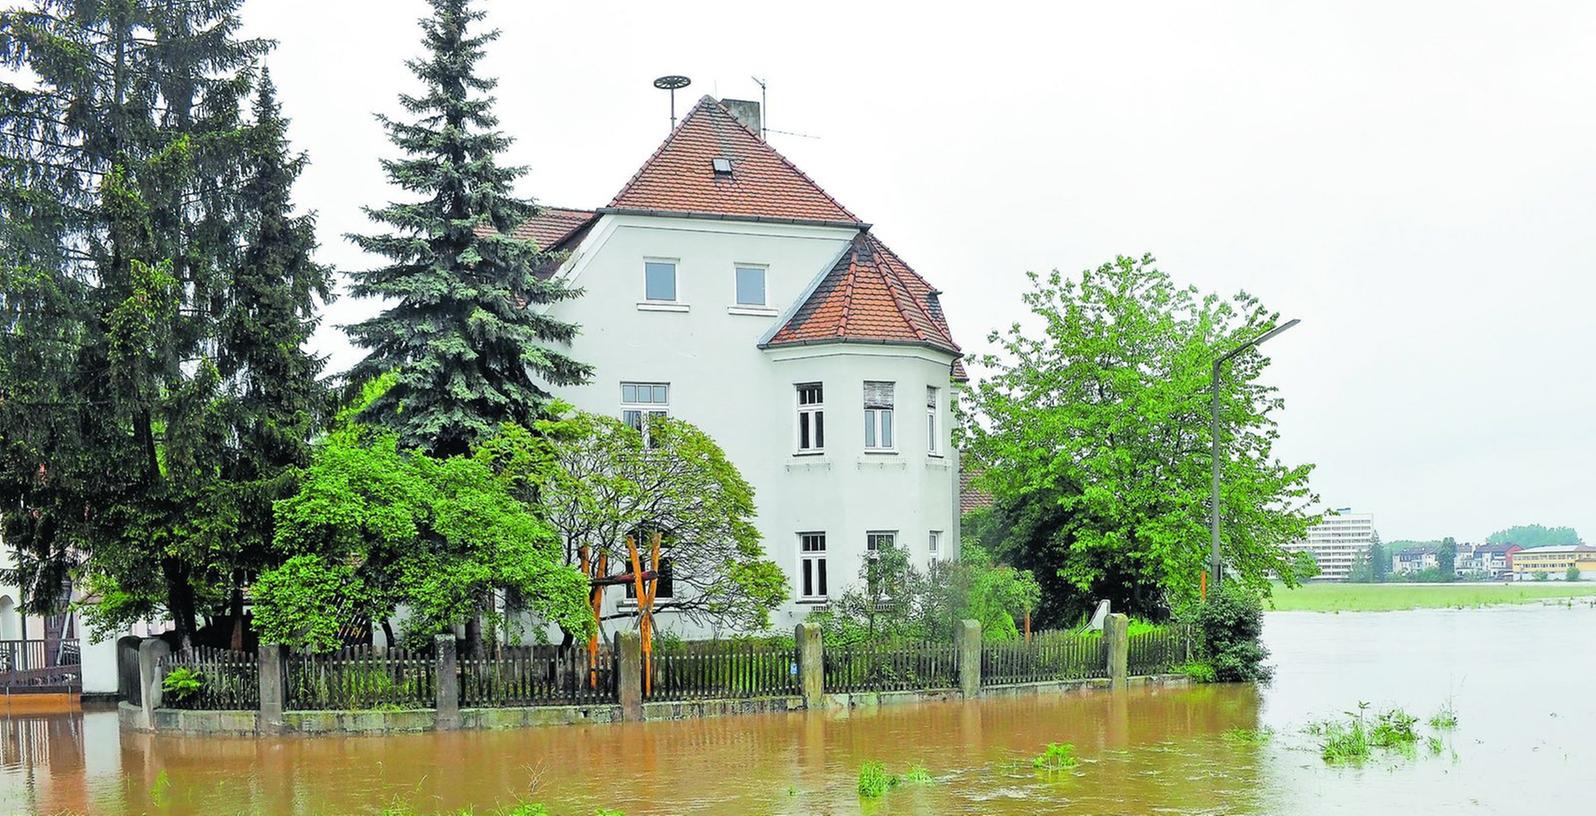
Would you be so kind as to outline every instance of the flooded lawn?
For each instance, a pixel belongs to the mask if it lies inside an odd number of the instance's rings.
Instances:
[[[367,738],[254,740],[174,738],[119,733],[114,714],[0,719],[0,813],[318,814],[374,813],[394,803],[425,811],[542,801],[558,816],[591,814],[598,806],[639,814],[1359,814],[1535,814],[1584,811],[1579,784],[1596,766],[1596,709],[1583,692],[1596,674],[1596,609],[1584,604],[1355,614],[1270,613],[1265,631],[1279,675],[1270,688],[1205,687],[922,705],[846,715],[776,715],[681,722]],[[1359,701],[1402,706],[1423,720],[1450,702],[1460,721],[1438,752],[1377,757],[1360,768],[1327,768],[1303,725],[1355,707]],[[923,765],[933,782],[901,786],[875,802],[862,802],[855,789],[858,767],[871,760],[895,774]],[[1073,771],[1039,775],[1030,761],[1051,742],[1073,742],[1082,761]],[[1264,727],[1275,734],[1262,742],[1241,736]]]

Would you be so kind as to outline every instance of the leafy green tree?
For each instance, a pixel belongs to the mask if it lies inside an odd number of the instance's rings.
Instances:
[[[1582,539],[1573,527],[1548,527],[1538,524],[1520,525],[1497,531],[1487,537],[1487,544],[1516,544],[1526,549],[1547,546],[1570,546],[1582,544]]]
[[[1571,564],[1567,569],[1565,573],[1565,577],[1567,581],[1576,582],[1582,580],[1582,573],[1579,567],[1576,565]]]
[[[1227,300],[1177,286],[1147,258],[1122,258],[1076,277],[1032,275],[1035,289],[1022,296],[1035,325],[1014,325],[989,337],[1001,350],[981,361],[992,374],[971,388],[965,431],[972,457],[986,468],[980,482],[992,492],[1008,532],[993,550],[1004,561],[1035,572],[1043,588],[1043,609],[1049,625],[1067,625],[1102,597],[1133,613],[1159,615],[1196,600],[1209,553],[1208,512],[1211,443],[1209,393],[1211,364],[1216,355],[1256,337],[1278,321],[1254,298],[1243,293]],[[1221,508],[1225,528],[1224,557],[1229,572],[1246,586],[1266,592],[1272,574],[1294,585],[1308,567],[1284,548],[1303,536],[1311,520],[1310,465],[1287,466],[1274,457],[1275,413],[1284,405],[1275,390],[1259,381],[1268,360],[1255,347],[1230,361],[1221,382],[1220,415],[1224,444]]]
[[[1455,580],[1456,572],[1456,559],[1458,552],[1458,546],[1456,540],[1447,536],[1437,550],[1437,570],[1443,578],[1443,582]]]
[[[754,491],[710,436],[686,421],[665,417],[650,418],[647,445],[641,432],[612,417],[576,412],[536,423],[536,434],[512,428],[482,444],[481,451],[522,499],[539,509],[539,514],[559,533],[565,565],[587,564],[589,578],[600,578],[599,555],[605,556],[610,574],[630,571],[629,535],[646,554],[650,534],[662,533],[662,572],[668,572],[673,591],[670,605],[659,611],[714,627],[753,630],[769,627],[769,613],[788,598],[787,580],[780,567],[766,558],[754,520]],[[635,608],[613,612],[612,618],[636,617]]]
[[[379,623],[394,643],[389,621],[401,605],[408,608],[407,635],[442,633],[481,614],[483,600],[496,590],[507,590],[526,600],[530,612],[569,631],[586,634],[594,624],[586,606],[587,578],[563,562],[557,534],[511,493],[488,454],[435,460],[418,451],[399,449],[395,434],[350,424],[333,432],[316,452],[296,494],[276,504],[276,545],[286,559],[282,565],[265,571],[255,585],[256,620],[263,637],[306,648],[329,649],[341,628]]]
[[[421,21],[427,55],[408,64],[425,88],[420,96],[401,95],[401,104],[414,118],[410,122],[378,117],[404,158],[382,162],[391,183],[422,200],[393,203],[366,213],[391,232],[351,237],[362,249],[389,259],[389,265],[357,273],[352,291],[359,296],[384,298],[392,304],[379,315],[348,328],[352,340],[369,353],[350,373],[356,383],[391,372],[398,375],[393,387],[367,409],[365,417],[396,432],[402,447],[423,449],[437,456],[460,455],[508,421],[528,426],[540,415],[550,395],[532,377],[557,386],[585,382],[591,371],[556,348],[576,336],[577,326],[551,318],[541,307],[576,296],[562,281],[537,274],[552,260],[533,241],[514,238],[510,232],[536,213],[532,202],[514,197],[512,187],[525,168],[500,166],[498,157],[512,141],[497,130],[489,92],[497,82],[477,75],[475,66],[498,31],[471,36],[466,29],[484,16],[467,0],[429,0],[434,16]]]
[[[237,253],[244,126],[239,111],[252,64],[268,43],[237,37],[239,0],[179,3],[144,0],[40,0],[0,13],[0,65],[13,70],[0,86],[0,248],[12,325],[34,334],[7,337],[0,414],[6,456],[0,486],[6,538],[18,555],[11,577],[23,585],[31,612],[56,611],[63,579],[73,574],[97,601],[85,611],[97,630],[153,613],[169,615],[186,641],[223,596],[227,561],[216,550],[235,525],[228,502],[213,486],[237,448],[228,431],[229,401],[212,355],[216,317]]]

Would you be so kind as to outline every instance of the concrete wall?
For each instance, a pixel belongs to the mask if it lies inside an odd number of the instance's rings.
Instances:
[[[757,520],[767,554],[788,572],[796,598],[799,572],[798,532],[827,533],[829,591],[835,597],[857,574],[865,548],[865,531],[897,531],[897,543],[925,563],[930,530],[941,531],[940,558],[956,558],[957,463],[949,439],[950,353],[903,346],[843,344],[762,350],[757,345],[831,267],[856,233],[854,229],[677,218],[605,215],[576,250],[563,272],[584,295],[550,308],[550,314],[583,327],[571,350],[575,357],[596,367],[592,383],[556,392],[583,410],[619,417],[622,382],[670,383],[669,414],[697,424],[713,437],[756,490]],[[863,452],[863,381],[895,381],[895,454]],[[796,383],[821,382],[825,385],[826,450],[822,455],[796,456]],[[677,303],[670,312],[644,302],[644,259],[674,259],[677,263]],[[741,263],[766,267],[768,309],[735,307],[735,267]],[[925,386],[940,388],[939,457],[927,455]],[[783,629],[803,619],[808,608],[790,603],[773,617],[772,626]],[[661,626],[692,637],[719,634],[687,626],[662,612]]]

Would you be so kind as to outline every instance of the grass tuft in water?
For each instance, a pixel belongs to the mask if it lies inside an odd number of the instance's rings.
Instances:
[[[1075,746],[1071,743],[1050,743],[1043,752],[1033,759],[1033,767],[1050,772],[1056,772],[1071,769],[1079,765],[1079,760],[1076,754]]]
[[[917,764],[910,766],[906,772],[902,775],[902,782],[906,784],[932,784],[934,780],[925,767]]]
[[[1229,729],[1223,732],[1221,736],[1227,742],[1238,744],[1247,744],[1256,745],[1268,742],[1273,736],[1271,729],[1265,727],[1256,729]]]
[[[857,787],[858,793],[865,798],[878,798],[884,795],[895,786],[899,784],[900,780],[898,776],[887,773],[883,764],[878,762],[867,762],[860,766]]]
[[[1438,712],[1428,720],[1431,728],[1438,730],[1454,730],[1458,724],[1458,717],[1453,702],[1449,699]]]

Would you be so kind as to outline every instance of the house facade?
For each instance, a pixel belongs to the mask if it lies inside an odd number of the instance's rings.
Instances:
[[[1523,549],[1515,553],[1512,560],[1512,573],[1514,580],[1565,580],[1570,567],[1577,568],[1581,575],[1581,581],[1596,578],[1596,547],[1581,545],[1550,546]]]
[[[1392,561],[1391,570],[1393,574],[1408,574],[1437,568],[1439,563],[1437,554],[1430,548],[1408,548],[1396,551],[1392,555]]]
[[[1286,545],[1287,550],[1293,552],[1306,552],[1312,555],[1319,569],[1317,580],[1334,581],[1346,581],[1355,562],[1369,554],[1375,535],[1372,513],[1354,513],[1351,508],[1337,508],[1327,513],[1319,522],[1308,528],[1304,539]]]
[[[950,440],[952,387],[965,375],[935,289],[876,237],[875,232],[761,139],[757,104],[702,98],[607,207],[590,210],[550,208],[517,231],[569,256],[552,273],[584,291],[580,297],[547,307],[550,315],[582,327],[569,351],[596,371],[589,384],[555,390],[581,410],[616,416],[639,428],[655,413],[691,421],[714,438],[756,491],[757,523],[767,555],[787,572],[792,600],[771,619],[782,630],[848,587],[871,550],[891,541],[920,565],[958,556],[959,462]],[[662,610],[660,624],[692,636],[709,635],[672,618]]]

